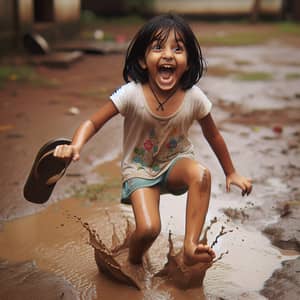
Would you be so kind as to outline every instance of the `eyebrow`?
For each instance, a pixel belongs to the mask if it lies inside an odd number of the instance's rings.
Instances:
[[[168,29],[162,29],[155,33],[150,41],[151,44],[155,42],[157,42],[160,44],[164,43],[167,39],[170,34],[170,31],[173,29],[174,31],[175,41],[178,43],[183,43],[185,46],[185,41],[182,36],[181,32],[177,31],[173,28],[167,28]]]

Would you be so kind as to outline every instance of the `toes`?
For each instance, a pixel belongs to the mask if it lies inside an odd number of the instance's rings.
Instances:
[[[207,245],[199,244],[196,246],[195,253],[199,254],[197,253],[206,252],[209,250],[209,246]]]
[[[199,244],[196,248],[194,253],[197,255],[206,254],[207,254],[211,257],[214,258],[216,256],[214,251],[211,247],[207,245]]]

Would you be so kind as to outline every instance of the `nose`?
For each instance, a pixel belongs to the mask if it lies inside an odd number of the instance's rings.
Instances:
[[[169,60],[173,58],[173,52],[171,48],[169,47],[165,47],[163,53],[163,58],[167,60]]]

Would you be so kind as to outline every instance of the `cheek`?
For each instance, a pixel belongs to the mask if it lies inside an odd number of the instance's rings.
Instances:
[[[182,69],[184,72],[188,70],[189,70],[190,66],[188,63],[187,59],[182,59],[181,63],[182,67]]]
[[[141,68],[145,70],[147,68],[146,64],[145,59],[139,59],[138,62]]]
[[[186,57],[185,62],[186,66],[185,71],[189,70],[190,68],[190,63],[188,59],[188,57]]]

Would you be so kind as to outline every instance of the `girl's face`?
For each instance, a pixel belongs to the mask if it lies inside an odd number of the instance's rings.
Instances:
[[[179,34],[176,34],[174,30],[171,30],[168,35],[165,39],[159,38],[159,36],[149,45],[146,51],[144,60],[140,61],[141,67],[147,69],[148,73],[149,83],[159,91],[164,92],[170,91],[178,87],[182,76],[188,69],[188,65],[187,60],[188,60],[187,53],[184,43]]]

